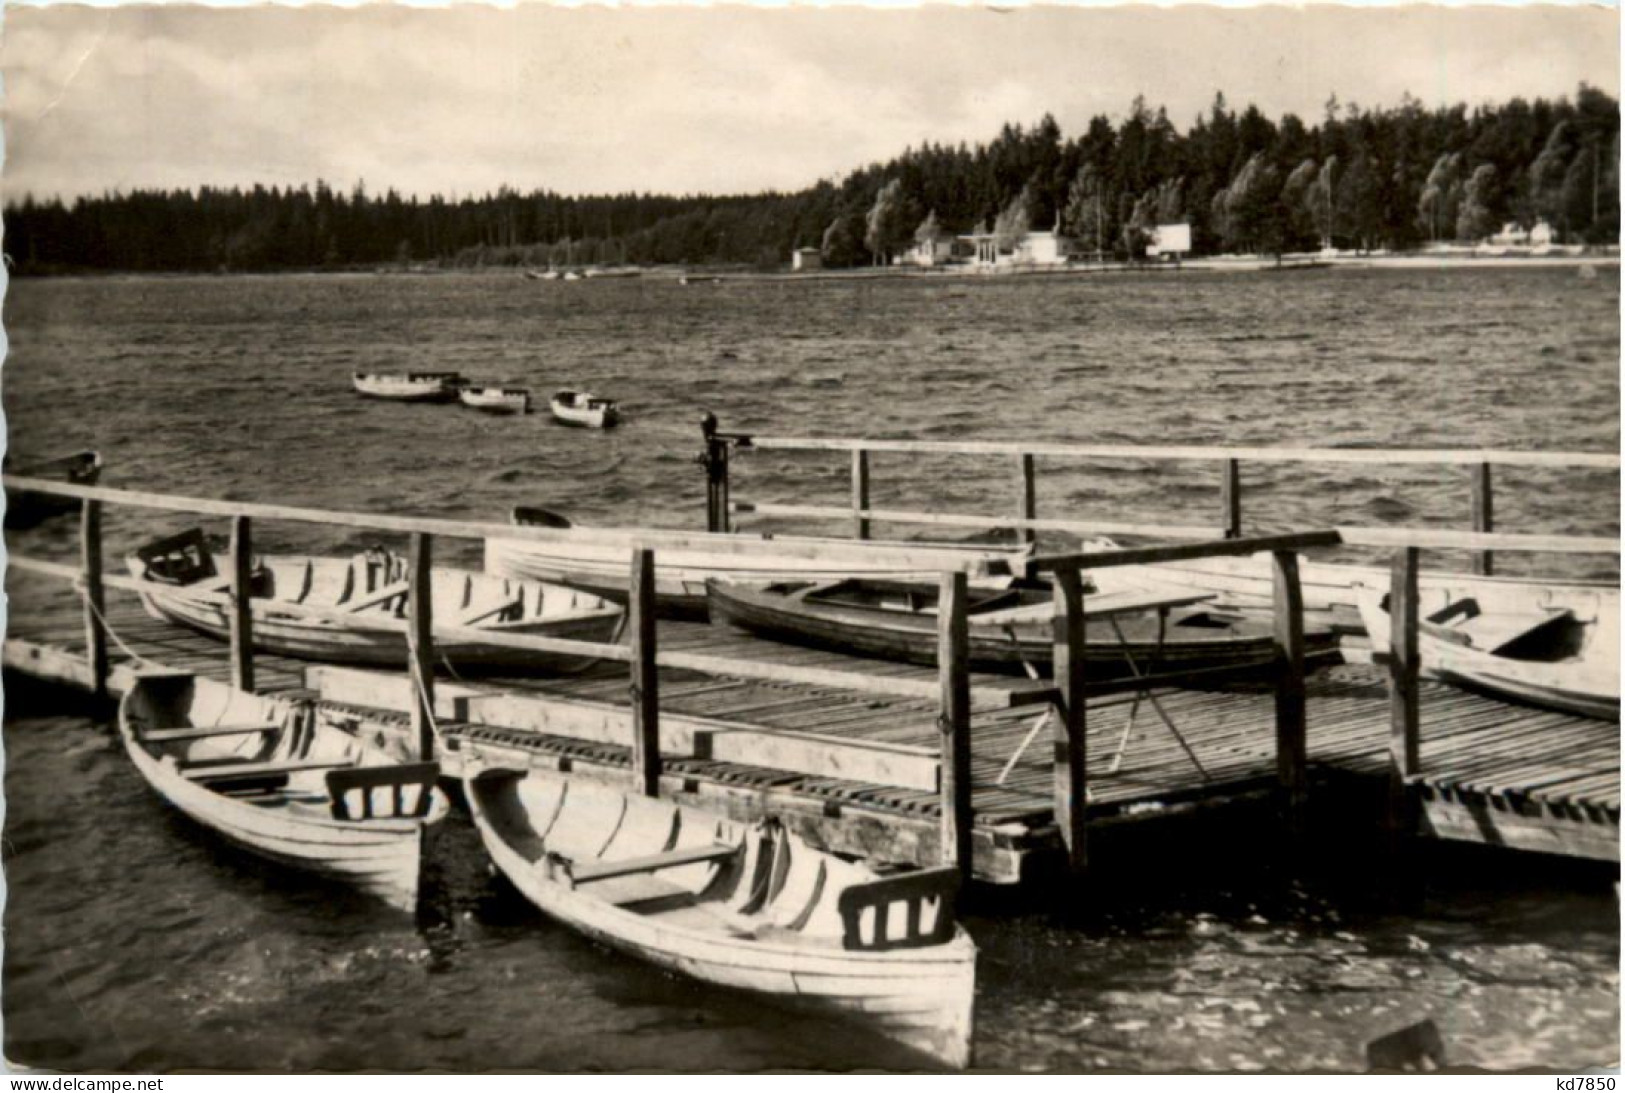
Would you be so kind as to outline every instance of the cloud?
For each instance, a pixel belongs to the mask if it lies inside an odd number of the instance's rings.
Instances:
[[[986,141],[1006,122],[1030,124],[1049,111],[1069,135],[1081,132],[1095,113],[1120,117],[1141,92],[1183,128],[1223,89],[1232,104],[1317,118],[1328,96],[1372,106],[1396,104],[1407,91],[1429,104],[1571,94],[1581,80],[1618,94],[1618,11],[1611,8],[1194,8],[852,9],[461,7],[433,10],[370,4],[359,8],[25,7],[7,11],[4,40],[7,193],[76,194],[115,187],[368,182],[369,188],[464,194],[508,185],[564,191],[736,192],[801,186],[895,154],[908,145]]]

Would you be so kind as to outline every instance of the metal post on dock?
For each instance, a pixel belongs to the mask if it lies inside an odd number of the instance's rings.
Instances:
[[[1053,719],[1056,729],[1054,753],[1054,806],[1056,821],[1066,846],[1069,871],[1080,878],[1087,870],[1088,860],[1086,837],[1087,787],[1087,762],[1084,646],[1086,639],[1082,577],[1077,566],[1064,566],[1054,569],[1054,679],[1061,693],[1059,717]]]
[[[1273,556],[1273,589],[1274,639],[1277,661],[1276,698],[1276,732],[1277,778],[1282,795],[1287,832],[1294,847],[1301,847],[1305,836],[1308,789],[1306,731],[1303,601],[1297,554],[1293,551],[1274,551]]]
[[[965,572],[945,572],[941,578],[938,611],[938,661],[942,703],[938,720],[940,748],[941,863],[957,866],[963,879],[969,880],[972,874],[972,834],[971,729],[968,630],[968,586]]]
[[[1490,463],[1478,463],[1472,469],[1471,517],[1474,532],[1489,533],[1494,530],[1492,475]],[[1493,552],[1485,550],[1474,553],[1474,572],[1484,575],[1494,575]]]
[[[108,696],[107,681],[109,672],[108,639],[105,624],[105,599],[102,562],[101,501],[84,500],[81,509],[81,569],[84,586],[84,620],[87,648],[87,658],[91,674],[91,689],[96,698],[104,699]]]
[[[231,684],[238,690],[252,692],[255,687],[251,605],[252,559],[252,532],[250,518],[239,515],[232,518],[230,550],[231,572],[230,592],[232,600],[229,619],[230,625]]]
[[[416,532],[411,535],[408,562],[408,606],[409,670],[414,685],[411,724],[419,743],[420,760],[427,762],[435,758],[436,747],[434,727],[434,651],[432,631],[432,542],[429,533]]]
[[[1222,463],[1221,492],[1221,516],[1225,539],[1241,538],[1242,533],[1241,500],[1241,490],[1239,472],[1239,460],[1235,458],[1225,458]]]
[[[871,522],[866,514],[870,506],[870,476],[869,453],[862,449],[855,449],[852,453],[851,479],[854,528],[854,538],[865,541],[871,537]]]
[[[1396,553],[1392,567],[1389,602],[1391,623],[1389,677],[1390,685],[1390,785],[1388,799],[1387,827],[1391,837],[1396,839],[1410,833],[1412,826],[1410,780],[1418,773],[1420,764],[1419,653],[1419,548],[1403,547]]]
[[[1030,453],[1023,453],[1019,456],[1021,477],[1020,518],[1026,521],[1036,520],[1036,485],[1034,456]],[[1022,543],[1031,545],[1036,539],[1036,530],[1030,527],[1020,528],[1019,538]]]
[[[702,419],[702,432],[707,447],[700,458],[707,472],[707,531],[714,533],[725,533],[731,530],[729,467],[729,442],[717,432],[718,423],[714,414],[707,412]]]
[[[644,548],[633,550],[628,602],[628,632],[631,645],[631,699],[633,730],[631,757],[632,776],[636,790],[645,796],[658,797],[661,772],[659,728],[659,704],[654,551]]]

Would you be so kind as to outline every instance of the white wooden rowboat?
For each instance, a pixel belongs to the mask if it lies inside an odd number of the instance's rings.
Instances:
[[[851,560],[833,561],[780,555],[715,552],[673,549],[656,551],[656,598],[662,613],[703,619],[708,612],[706,583],[710,580],[762,583],[801,581],[825,582],[849,578],[891,578],[933,582],[939,579],[939,572],[907,572],[879,563]],[[596,540],[533,542],[487,538],[483,565],[486,572],[524,579],[557,582],[594,593],[618,603],[626,603],[630,579],[630,547]],[[520,506],[510,512],[513,524],[567,529],[575,525],[567,517],[549,510]],[[931,549],[960,549],[1001,556],[1014,553],[979,547],[958,548],[931,543]],[[832,540],[836,545],[849,546],[850,540]]]
[[[338,726],[320,705],[242,692],[205,678],[176,674],[142,676],[120,702],[120,731],[127,753],[149,786],[188,817],[237,846],[263,858],[350,885],[408,912],[416,906],[423,829],[446,815],[447,803],[435,787],[437,763],[399,765]]]
[[[719,986],[756,992],[778,1005],[854,1021],[956,1068],[969,1066],[973,1017],[975,946],[953,918],[956,871],[944,869],[880,878],[867,867],[815,850],[774,821],[748,825],[599,783],[542,771],[517,772],[468,766],[463,773],[470,810],[491,858],[517,889],[542,911],[606,945],[657,965]]]
[[[1092,572],[1097,584],[1106,589],[1145,585],[1213,593],[1215,607],[1269,611],[1273,602],[1272,562],[1266,555],[1247,557],[1205,558],[1146,566],[1113,567]],[[1543,604],[1575,605],[1586,611],[1610,609],[1617,614],[1619,607],[1618,583],[1478,575],[1425,570],[1420,574],[1419,589],[1423,613],[1444,609],[1455,598],[1470,595],[1492,604],[1522,609]],[[1355,587],[1386,588],[1390,579],[1388,567],[1300,560],[1299,572],[1306,615],[1335,615],[1339,624],[1351,624],[1359,618]],[[1098,542],[1084,548],[1110,549],[1110,544]]]
[[[606,428],[615,426],[620,420],[618,406],[614,401],[600,398],[590,393],[564,390],[555,393],[550,400],[550,410],[556,420],[568,425],[595,428]]]
[[[1594,600],[1581,600],[1569,607],[1555,602],[1505,604],[1461,590],[1443,608],[1423,611],[1418,637],[1422,674],[1536,705],[1609,720],[1618,720],[1620,695],[1619,610],[1597,612]],[[1391,618],[1385,589],[1360,587],[1355,592],[1376,656],[1391,653]]]
[[[259,560],[251,585],[251,628],[255,649],[308,659],[346,663],[402,665],[406,659],[407,561],[399,555],[377,549],[349,558],[269,556]],[[624,619],[623,608],[591,593],[558,585],[445,568],[431,570],[431,607],[435,627],[475,630],[494,636],[544,636],[592,642],[614,642]],[[229,639],[228,559],[211,553],[200,531],[194,530],[149,545],[126,559],[131,574],[142,583],[141,599],[149,614],[224,640]],[[581,659],[483,642],[477,636],[462,634],[435,639],[436,653],[456,667],[500,666],[566,669],[580,667]]]
[[[528,414],[530,406],[530,392],[525,388],[474,386],[465,386],[459,390],[459,398],[465,406],[492,413],[505,414]]]
[[[455,400],[464,380],[458,372],[365,373],[352,373],[352,382],[355,390],[364,396],[399,401],[417,401],[440,402]]]

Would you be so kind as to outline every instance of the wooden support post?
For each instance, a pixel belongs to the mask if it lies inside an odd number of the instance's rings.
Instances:
[[[869,454],[866,450],[856,449],[852,453],[851,480],[854,529],[854,537],[860,540],[868,540],[871,535],[871,525],[866,513],[870,506],[870,477]]]
[[[1024,453],[1019,456],[1021,475],[1021,502],[1020,517],[1025,520],[1036,520],[1036,484],[1034,455],[1028,453]],[[1032,545],[1036,539],[1036,530],[1031,528],[1021,528],[1019,537],[1021,542]]]
[[[1273,555],[1273,574],[1274,640],[1278,665],[1276,685],[1276,742],[1278,783],[1282,793],[1286,825],[1290,841],[1300,847],[1305,834],[1308,790],[1304,664],[1305,655],[1302,594],[1297,553],[1290,551],[1275,551]]]
[[[702,432],[707,446],[701,460],[707,473],[707,531],[714,533],[725,533],[731,530],[729,475],[729,443],[717,435],[717,420],[714,414],[707,412],[702,419]]]
[[[1221,494],[1221,518],[1225,538],[1229,539],[1240,538],[1242,534],[1241,493],[1239,470],[1239,459],[1228,458],[1222,461]]]
[[[102,564],[101,501],[84,500],[81,509],[81,568],[84,587],[84,619],[88,661],[91,672],[92,692],[99,700],[107,697],[107,679],[109,671],[108,637],[105,625],[105,598]]]
[[[1396,838],[1410,833],[1412,822],[1409,780],[1420,771],[1419,669],[1420,665],[1418,584],[1419,548],[1405,547],[1397,551],[1392,568],[1389,602],[1391,625],[1391,657],[1389,667],[1391,710],[1390,741],[1390,783],[1388,821],[1390,835]]]
[[[1051,719],[1056,726],[1054,750],[1054,804],[1056,820],[1067,849],[1068,868],[1076,878],[1087,871],[1088,860],[1086,840],[1087,766],[1084,645],[1086,641],[1081,573],[1076,567],[1061,567],[1054,572],[1054,677],[1062,695],[1060,716]]]
[[[969,590],[964,572],[947,572],[942,575],[938,611],[938,659],[941,699],[938,723],[940,738],[941,863],[958,867],[965,881],[972,876],[972,836],[971,729],[967,601]]]
[[[1475,464],[1472,470],[1472,494],[1471,513],[1474,532],[1489,533],[1494,531],[1493,498],[1491,465],[1487,463]],[[1486,550],[1474,553],[1474,572],[1485,575],[1492,575],[1494,571],[1493,552]]]
[[[654,551],[641,548],[633,551],[628,605],[628,630],[631,646],[631,699],[633,730],[632,751],[632,772],[635,790],[647,796],[658,797],[661,766],[659,730],[659,689],[658,678]]]
[[[433,761],[436,753],[433,710],[435,689],[432,602],[432,541],[429,534],[418,532],[411,535],[408,563],[408,608],[409,670],[415,689],[411,723],[419,744],[419,754],[422,761]]]
[[[232,521],[230,552],[232,601],[229,618],[230,630],[231,682],[238,690],[252,692],[255,688],[251,605],[252,559],[252,532],[250,518],[236,515]]]

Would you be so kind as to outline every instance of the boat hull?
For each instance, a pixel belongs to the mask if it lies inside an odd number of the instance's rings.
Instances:
[[[874,657],[930,665],[937,663],[938,637],[936,615],[818,603],[784,592],[792,585],[762,586],[714,581],[708,587],[711,621],[731,625],[774,639]],[[1232,668],[1238,671],[1273,664],[1276,655],[1271,629],[1262,623],[1228,619],[1218,620],[1204,610],[1174,610],[1159,645],[1155,615],[1131,615],[1116,621],[1104,620],[1087,622],[1084,657],[1094,680],[1130,678],[1137,674]],[[968,643],[971,667],[986,671],[1021,672],[1028,666],[1046,674],[1053,665],[1052,621],[1047,613],[1005,626],[978,624],[974,615],[970,619]],[[1323,652],[1333,647],[1329,633],[1311,636],[1310,651]]]
[[[356,392],[366,397],[403,402],[447,402],[457,400],[461,378],[453,373],[413,376],[356,373],[352,375],[352,385]]]
[[[297,776],[291,787],[299,799],[268,808],[265,799],[237,799],[215,791],[186,777],[173,760],[157,757],[137,740],[136,726],[165,720],[162,703],[151,700],[152,681],[141,681],[125,697],[120,706],[120,731],[128,756],[149,787],[186,816],[239,849],[275,863],[352,887],[399,909],[411,912],[416,907],[424,827],[444,817],[448,805],[436,790],[427,816],[421,819],[341,820],[333,818],[320,790],[319,771]],[[209,680],[195,680],[192,686],[230,694],[211,703],[213,720],[231,723],[235,710],[253,713],[274,701],[236,692]],[[325,746],[327,756],[352,758],[357,766],[370,762],[359,741],[327,739],[311,743],[294,755],[281,750],[282,757],[320,757]],[[218,745],[210,758],[254,757],[254,740],[243,737],[234,744]],[[372,765],[386,765],[387,759],[380,754],[369,757]],[[158,683],[173,685],[165,676]]]
[[[544,853],[521,853],[510,840],[505,799],[515,785],[543,779],[560,784],[566,780],[534,771],[528,780],[507,772],[484,773],[473,767],[464,774],[470,810],[492,860],[526,898],[546,914],[609,947],[662,968],[725,988],[753,992],[782,1007],[861,1023],[875,1033],[904,1044],[950,1067],[969,1066],[973,1019],[975,947],[959,927],[947,943],[912,949],[848,951],[835,944],[796,944],[793,927],[757,927],[745,915],[721,916],[713,929],[694,924],[704,920],[689,907],[669,913],[631,910],[652,902],[619,904],[594,894],[594,885],[576,885],[549,866]],[[616,859],[616,845],[638,838],[621,832],[665,829],[722,841],[750,839],[749,828],[716,817],[576,780],[557,790],[559,805],[549,804],[556,828],[569,808],[598,813],[614,827],[600,856]],[[701,879],[688,882],[688,889],[704,895],[715,883]],[[566,798],[590,793],[599,798],[590,805],[571,804]],[[813,902],[830,898],[821,884],[813,890]],[[874,876],[848,863],[842,869]],[[557,841],[548,830],[548,854]],[[661,813],[682,819],[647,819]]]
[[[1585,619],[1575,616],[1582,636],[1575,654],[1554,660],[1519,659],[1445,639],[1445,627],[1423,625],[1417,636],[1422,675],[1527,704],[1605,720],[1620,720],[1619,619],[1617,614]],[[1356,589],[1361,613],[1371,638],[1374,655],[1390,655],[1392,621],[1382,589]],[[1460,603],[1470,598],[1458,594],[1453,602]],[[1554,604],[1540,610],[1562,610]],[[1424,618],[1441,613],[1424,611]]]
[[[403,619],[394,611],[364,612],[342,622],[279,611],[276,599],[256,596],[250,601],[253,647],[261,652],[332,663],[399,666],[407,662],[409,648]],[[456,585],[483,581],[512,586],[520,601],[535,604],[535,596],[557,596],[564,601],[557,617],[541,617],[500,624],[498,631],[511,636],[541,636],[600,643],[614,642],[620,633],[625,613],[613,604],[579,590],[554,586],[536,591],[537,582],[502,582],[500,578],[435,569],[431,579],[437,587],[435,617],[442,620],[456,619]],[[229,605],[191,588],[147,581],[140,600],[150,615],[223,641],[231,639]],[[436,637],[435,653],[457,668],[517,668],[564,671],[580,669],[584,658],[509,647],[468,638]],[[267,559],[267,567],[282,580],[294,585],[299,579],[291,576],[304,561],[336,570],[353,564],[334,559],[283,558]],[[144,568],[138,557],[127,560],[132,574],[140,579]],[[329,572],[316,580],[341,581],[345,576]],[[343,611],[343,598],[326,607]]]
[[[528,394],[520,392],[491,392],[464,388],[458,396],[463,405],[487,413],[499,415],[523,415],[529,413],[530,403]]]

